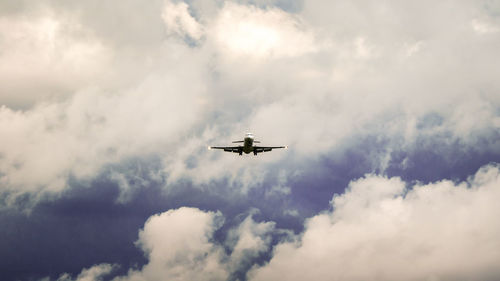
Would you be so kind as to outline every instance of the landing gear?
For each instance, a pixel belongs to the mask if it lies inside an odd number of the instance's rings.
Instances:
[[[256,157],[257,155],[257,151],[255,151],[253,152]]]
[[[239,155],[242,156],[242,150],[239,150]]]

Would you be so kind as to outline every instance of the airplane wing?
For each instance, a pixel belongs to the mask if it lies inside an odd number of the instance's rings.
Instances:
[[[287,146],[254,146],[254,153],[259,153],[272,151],[274,149],[279,149],[283,148],[286,149],[289,147]]]
[[[229,152],[240,153],[242,149],[242,147],[240,146],[228,146],[222,147],[212,146],[207,147],[210,149],[221,149],[225,151],[225,152]]]

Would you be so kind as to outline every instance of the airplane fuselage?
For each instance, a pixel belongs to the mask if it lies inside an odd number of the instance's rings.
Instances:
[[[253,152],[253,146],[254,136],[248,133],[244,139],[244,144],[242,150],[245,154],[249,154],[249,153]]]

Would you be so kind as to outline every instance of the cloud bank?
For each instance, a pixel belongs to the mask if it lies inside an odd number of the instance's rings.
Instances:
[[[231,229],[225,244],[217,244],[213,238],[214,232],[223,225],[224,219],[220,213],[205,212],[195,208],[184,207],[152,216],[146,222],[143,229],[139,230],[139,238],[135,244],[142,249],[148,259],[148,263],[140,269],[130,269],[127,275],[112,279],[117,281],[134,280],[224,280],[236,278],[242,268],[246,270],[253,264],[253,260],[261,253],[269,250],[270,244],[270,234],[275,231],[274,223],[266,222],[258,223],[254,221],[251,214],[236,228]],[[112,271],[116,267],[108,264],[100,264],[84,270],[76,277],[75,281],[98,280]],[[63,274],[56,280],[61,281],[72,280],[68,274]]]
[[[72,200],[89,207],[70,196],[88,192],[89,203],[106,194],[114,208],[124,211],[123,225],[140,211],[140,222],[156,213],[145,224],[137,243],[148,262],[128,269],[108,259],[51,274],[50,278],[152,280],[167,276],[175,280],[203,279],[203,275],[215,280],[274,279],[289,271],[288,279],[314,276],[318,279],[498,279],[493,260],[498,260],[498,226],[493,215],[498,212],[492,200],[497,194],[500,147],[500,52],[500,6],[493,1],[418,2],[342,1],[265,1],[172,0],[80,1],[42,0],[34,4],[23,1],[0,2],[0,220],[18,208],[38,211],[39,204]],[[207,145],[224,145],[241,138],[246,131],[252,131],[264,145],[289,145],[291,149],[246,158],[206,149]],[[242,220],[235,219],[257,206],[260,211]],[[13,226],[3,237],[22,237]],[[65,220],[66,212],[50,209],[59,216],[50,217]],[[97,225],[88,224],[89,236]]]
[[[466,182],[454,183],[450,181],[442,181],[425,185],[416,185],[410,186],[398,178],[388,178],[372,175],[351,182],[345,193],[334,197],[331,202],[333,210],[320,214],[308,219],[304,233],[294,242],[280,244],[275,248],[273,257],[268,265],[252,270],[250,280],[302,280],[309,278],[320,280],[494,280],[500,275],[497,265],[500,255],[500,225],[495,218],[500,208],[496,202],[500,192],[500,171],[498,165],[490,165],[482,168]]]
[[[0,128],[3,139],[0,162],[2,190],[13,198],[24,193],[57,193],[65,189],[69,178],[92,179],[108,165],[122,162],[130,158],[156,155],[162,159],[164,168],[154,173],[164,175],[170,184],[182,179],[201,184],[226,178],[245,190],[262,182],[259,178],[272,164],[283,160],[283,154],[274,154],[264,157],[265,167],[250,166],[202,150],[207,144],[228,142],[241,136],[243,131],[252,130],[267,143],[290,144],[298,161],[341,153],[353,145],[353,140],[368,137],[386,144],[370,156],[373,170],[384,171],[391,162],[393,152],[419,149],[422,139],[427,143],[459,144],[461,150],[498,153],[499,106],[496,57],[497,25],[493,8],[465,2],[453,6],[454,18],[436,18],[449,10],[448,4],[435,5],[433,12],[396,3],[378,6],[370,1],[331,4],[315,1],[305,2],[302,10],[292,13],[277,7],[271,2],[257,6],[228,2],[194,1],[190,3],[166,1],[156,2],[144,12],[151,13],[156,6],[156,17],[147,18],[150,30],[144,34],[145,23],[132,21],[127,23],[128,34],[112,33],[103,17],[109,6],[104,6],[98,20],[90,22],[87,12],[91,5],[78,5],[79,14],[72,5],[51,6],[47,1],[28,12],[3,15],[2,65],[12,78],[2,75],[2,107],[0,113]],[[120,15],[137,8],[133,1],[117,11]],[[44,93],[65,92],[61,99],[45,99]],[[49,84],[40,87],[30,76]],[[398,20],[405,22],[405,29],[393,22]],[[36,61],[37,68],[29,67],[29,61]],[[132,42],[134,38],[143,40],[144,44]],[[335,16],[325,15],[326,10],[333,11]],[[228,165],[235,167],[230,171],[221,167]],[[103,29],[94,26],[102,21]],[[345,14],[354,16],[347,22]],[[396,165],[405,165],[409,158]]]
[[[281,238],[281,242],[274,248],[270,262],[261,266],[255,265],[246,277],[250,280],[303,280],[307,278],[322,280],[495,280],[500,274],[497,264],[500,257],[500,224],[496,219],[499,209],[496,198],[500,195],[500,170],[497,164],[483,167],[465,182],[442,181],[424,185],[410,185],[397,178],[390,178],[369,174],[350,183],[344,194],[334,196],[331,202],[332,210],[321,213],[307,220],[304,232],[298,236],[288,233]],[[238,226],[230,230],[225,245],[213,241],[214,232],[223,224],[222,214],[184,207],[155,215],[149,218],[140,232],[136,245],[142,249],[149,261],[142,269],[131,269],[126,276],[118,277],[113,280],[238,280],[235,272],[252,264],[251,260],[269,249],[271,234],[281,232],[272,222],[257,223],[249,216]],[[84,276],[99,276],[112,270],[111,265],[103,264],[83,271],[77,278]]]

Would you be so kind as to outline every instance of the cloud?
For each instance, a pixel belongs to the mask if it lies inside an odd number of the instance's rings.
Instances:
[[[230,230],[227,245],[232,253],[228,256],[223,245],[216,243],[213,238],[214,232],[223,224],[223,216],[218,212],[205,212],[195,208],[182,207],[178,209],[172,210],[150,217],[145,224],[144,228],[139,233],[139,238],[136,243],[144,252],[148,260],[147,264],[139,270],[131,269],[126,276],[118,277],[114,280],[219,280],[225,280],[243,267],[245,272],[259,253],[269,251],[270,241],[270,235],[274,230],[274,223],[267,222],[257,223],[249,216],[237,227]]]
[[[161,148],[175,143],[179,140],[170,136],[190,130],[188,125],[199,117],[182,108],[196,108],[196,86],[191,90],[183,87],[184,98],[170,98],[179,91],[176,79],[164,81],[161,77],[152,77],[141,85],[120,95],[105,93],[99,90],[90,90],[79,93],[66,102],[40,105],[31,110],[23,112],[12,110],[4,106],[0,110],[0,132],[5,136],[0,152],[2,156],[0,163],[2,174],[0,178],[4,190],[20,194],[24,192],[59,192],[65,188],[67,179],[71,176],[81,179],[95,176],[104,164],[121,162],[127,158],[161,151]],[[167,92],[162,91],[164,85],[168,88]]]
[[[380,6],[373,1],[324,3],[320,1],[307,1],[301,10],[291,12],[277,7],[278,3],[267,1],[256,6],[241,2],[193,1],[188,4],[180,1],[160,1],[149,4],[128,1],[119,5],[105,5],[95,12],[94,2],[75,4],[43,2],[33,17],[25,7],[3,17],[9,38],[16,37],[12,30],[24,30],[22,40],[7,40],[2,65],[17,66],[21,60],[48,62],[44,70],[23,69],[40,73],[55,81],[45,91],[53,93],[62,86],[65,98],[55,100],[38,97],[37,80],[19,73],[7,82],[17,87],[30,86],[25,95],[18,95],[19,91],[2,91],[0,121],[0,133],[4,136],[0,154],[0,189],[14,198],[20,194],[58,193],[67,189],[69,177],[84,180],[94,178],[110,165],[125,166],[120,164],[134,158],[159,157],[163,165],[151,173],[166,178],[166,188],[184,179],[201,187],[223,181],[236,190],[244,192],[262,184],[277,164],[291,171],[286,175],[298,174],[302,167],[322,157],[334,158],[362,144],[359,139],[369,139],[384,146],[365,155],[372,164],[371,171],[385,171],[395,151],[419,151],[422,138],[428,143],[460,144],[459,149],[487,153],[498,153],[499,106],[496,56],[497,39],[493,33],[478,34],[470,24],[476,19],[496,25],[490,11],[477,4],[463,1],[458,5],[412,4],[390,3]],[[208,145],[222,145],[239,138],[247,130],[254,131],[264,144],[289,144],[291,149],[286,152],[279,151],[242,161],[235,156],[203,149]],[[127,191],[130,186],[117,174],[126,174],[128,170],[116,171],[113,178]],[[10,100],[26,96],[19,108],[12,106]],[[457,11],[455,17],[441,17],[451,9]],[[77,69],[79,79],[70,79],[71,69]],[[129,20],[131,14],[141,16],[142,21]],[[404,24],[395,24],[390,19],[401,20]],[[287,187],[287,175],[280,185]],[[60,66],[56,72],[50,72],[54,65]],[[431,13],[426,5],[433,5]]]
[[[181,208],[177,210],[171,210],[149,218],[144,227],[140,232],[137,244],[145,253],[149,261],[140,271],[134,270],[130,271],[127,277],[119,278],[119,280],[199,280],[203,279],[210,280],[222,280],[227,277],[227,273],[220,263],[223,253],[223,248],[211,243],[213,232],[218,228],[222,218],[220,214],[210,212],[206,213],[196,209],[188,208]]]
[[[252,266],[260,255],[269,251],[271,244],[272,235],[275,231],[275,222],[269,222],[257,223],[252,219],[252,213],[237,227],[232,229],[228,232],[228,236],[226,243],[232,251],[229,257],[229,267],[232,274],[231,279],[239,279],[244,277],[246,273]]]
[[[286,242],[278,245],[269,264],[254,269],[250,274],[250,280],[273,280],[277,279],[300,280],[307,278],[318,280],[330,280],[334,279],[353,280],[496,280],[500,274],[496,265],[500,255],[500,225],[495,215],[500,211],[496,199],[500,194],[500,170],[498,165],[488,165],[483,167],[466,182],[456,183],[445,180],[425,185],[418,185],[409,186],[398,178],[390,178],[374,175],[368,175],[363,178],[352,181],[344,194],[335,196],[331,202],[333,210],[316,215],[307,221],[305,230],[295,242]]]
[[[131,267],[125,275],[114,277],[116,281],[137,280],[272,280],[284,278],[288,280],[302,280],[307,277],[322,280],[342,279],[349,280],[496,280],[500,274],[496,266],[500,253],[500,225],[495,217],[499,210],[496,200],[500,194],[500,168],[497,164],[485,165],[465,182],[455,182],[444,180],[428,184],[409,184],[396,177],[391,178],[370,174],[352,181],[344,193],[333,197],[331,202],[332,210],[319,213],[307,220],[303,232],[295,236],[288,231],[276,228],[275,222],[256,222],[253,218],[256,212],[252,212],[238,224],[230,228],[222,240],[215,240],[215,233],[224,223],[224,218],[220,212],[203,211],[196,208],[181,207],[151,216],[139,232],[139,237],[135,244],[144,252],[147,262],[142,268]],[[118,265],[100,264],[84,270],[78,275],[76,280],[97,280],[115,269]],[[269,255],[275,238],[279,243],[273,247],[270,262],[262,265],[263,255]],[[72,280],[70,274],[62,274],[58,280]]]
[[[306,25],[297,17],[276,8],[261,9],[253,6],[239,5],[227,1],[219,13],[215,23],[213,36],[222,52],[227,56],[245,56],[253,58],[269,58],[274,59],[284,57],[295,57],[310,52],[314,52],[316,48],[312,31],[305,30]]]
[[[473,21],[472,19],[471,25],[475,32],[482,34],[493,33],[498,32],[499,28],[496,25],[482,21],[475,19]]]
[[[456,201],[460,192],[472,198],[462,200],[476,210],[474,224],[491,220],[490,213],[479,213],[476,200],[485,200],[484,208],[492,208],[490,202],[478,195],[490,190],[477,183],[480,173],[467,184],[479,186],[468,189],[443,179],[465,178],[470,172],[500,156],[500,101],[498,15],[499,7],[490,1],[418,2],[342,1],[263,1],[173,0],[80,1],[42,0],[35,5],[24,1],[0,2],[0,211],[15,205],[32,206],[46,199],[56,200],[105,185],[122,209],[132,208],[126,204],[152,193],[147,188],[162,188],[169,206],[207,207],[234,214],[259,205],[264,219],[295,227],[305,218],[327,207],[327,201],[335,192],[342,193],[345,183],[367,173],[373,174],[352,183],[349,192],[334,199],[335,212],[320,213],[309,221],[304,237],[327,231],[351,233],[333,219],[339,217],[390,244],[410,239],[414,248],[400,248],[421,267],[424,278],[433,273],[451,279],[450,270],[435,271],[416,254],[420,250],[432,258],[449,257],[441,252],[426,252],[441,245],[453,248],[446,241],[436,246],[424,227],[440,230],[435,241],[442,242],[448,221],[440,221],[441,216],[428,214],[420,195],[426,189],[442,201],[442,206],[429,199],[431,207],[443,208],[463,234],[455,239],[484,235],[459,215],[467,215]],[[258,223],[250,217],[231,231],[227,241],[212,242],[219,214],[182,209],[157,215],[146,224],[138,244],[150,256],[146,267],[131,269],[129,278],[174,274],[177,267],[183,279],[209,271],[219,278],[243,278],[247,269],[267,253],[276,227],[273,223]],[[241,138],[246,131],[253,131],[263,145],[290,145],[290,150],[244,156],[206,150],[207,145],[224,145]],[[258,279],[273,273],[278,261],[301,256],[302,247],[283,242],[269,266],[254,271]],[[374,247],[359,253],[349,248],[365,242],[362,230],[345,242],[345,250],[354,261],[366,262],[363,257],[373,257]],[[489,264],[487,254],[466,264],[458,259],[463,275],[480,271],[478,263]],[[412,171],[417,175],[409,180],[444,180],[424,187],[382,175],[404,176]],[[157,231],[181,242],[175,252],[167,252],[161,238],[149,235]],[[415,241],[419,236],[402,237],[400,218],[416,224],[412,230],[428,240]],[[392,218],[380,204],[382,200],[410,217]],[[464,242],[455,248],[477,255],[484,253]],[[196,239],[199,249],[189,248],[180,234]],[[163,211],[164,205],[156,203],[144,216]],[[304,252],[320,246],[303,239]],[[384,268],[382,257],[366,271]],[[388,239],[385,226],[399,237]],[[451,185],[450,197],[438,194]],[[379,225],[369,219],[378,214],[382,217]],[[286,259],[281,252],[289,247],[292,254]],[[387,251],[384,257],[393,258],[399,253]],[[180,195],[171,194],[185,186],[189,187]],[[94,190],[85,203],[100,195]],[[166,227],[162,222],[180,225],[174,229]],[[182,225],[183,217],[194,225]],[[292,224],[282,216],[294,217]],[[325,246],[337,250],[335,243]],[[418,213],[409,207],[424,209]],[[187,266],[196,270],[185,273]]]
[[[64,274],[60,276],[57,280],[58,281],[96,281],[103,280],[103,277],[111,273],[111,272],[117,267],[109,264],[100,264],[87,269],[83,269],[81,273],[75,278],[77,279],[72,279],[70,275],[68,274]]]
[[[26,108],[37,102],[56,100],[69,95],[74,91],[91,84],[107,74],[103,71],[112,60],[112,51],[106,46],[87,28],[73,18],[55,13],[49,10],[45,10],[26,15],[22,14],[16,14],[0,17],[0,43],[2,50],[0,57],[0,103],[16,108]]]
[[[162,15],[167,31],[168,35],[177,35],[187,39],[193,40],[195,41],[200,40],[203,34],[203,27],[197,21],[193,16],[191,16],[188,10],[189,6],[183,2],[174,3],[170,1],[165,1],[164,8]]]

